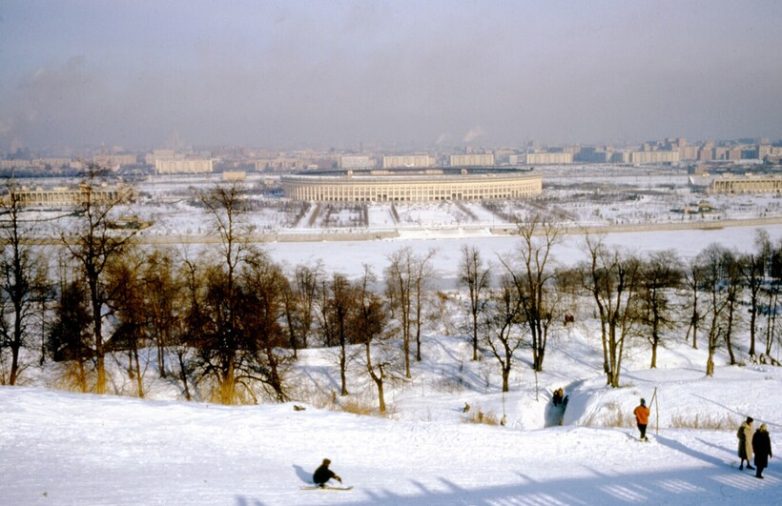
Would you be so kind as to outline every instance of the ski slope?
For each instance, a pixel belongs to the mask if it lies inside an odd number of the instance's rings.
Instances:
[[[501,394],[488,357],[479,362],[464,361],[470,346],[460,337],[430,337],[425,342],[425,360],[415,366],[411,384],[397,385],[391,394],[392,414],[386,417],[359,415],[319,408],[303,402],[246,406],[225,406],[175,400],[141,400],[128,397],[77,394],[36,387],[0,387],[0,503],[7,505],[146,505],[167,504],[252,506],[344,504],[369,505],[476,505],[779,504],[782,499],[782,468],[774,456],[763,480],[737,468],[735,425],[748,414],[768,425],[774,443],[781,431],[782,370],[770,366],[719,367],[713,379],[704,377],[700,362],[704,352],[674,343],[660,353],[661,369],[648,370],[642,348],[629,354],[623,389],[606,388],[592,355],[581,350],[583,336],[575,335],[556,344],[536,394],[532,373],[520,362],[511,393]],[[301,490],[324,457],[332,459],[332,467],[353,490],[345,492]],[[338,375],[329,350],[308,350],[297,370],[321,384],[318,374]],[[649,443],[639,442],[629,414],[641,395],[649,399],[655,390]],[[566,384],[569,401],[562,426],[548,424],[550,390]],[[465,423],[464,402],[479,410],[507,416],[506,426]],[[489,374],[489,386],[463,382],[463,389],[443,388],[443,376],[454,378],[458,371],[471,378]],[[677,418],[727,421],[721,430],[675,428]],[[350,380],[354,391],[369,395],[356,366]],[[612,425],[617,412],[626,417],[623,425]]]

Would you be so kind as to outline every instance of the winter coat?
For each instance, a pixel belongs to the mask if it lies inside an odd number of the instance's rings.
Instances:
[[[636,420],[639,425],[648,425],[648,420],[650,412],[649,408],[644,405],[640,405],[635,408],[634,413]]]
[[[770,437],[768,431],[758,429],[754,434],[752,438],[752,447],[755,453],[755,464],[758,469],[760,469],[768,467],[768,458],[772,456]]]
[[[322,484],[328,481],[333,478],[337,478],[337,476],[334,472],[330,470],[326,464],[322,464],[321,466],[317,468],[313,475],[313,482],[317,484]]]
[[[745,459],[749,462],[751,460],[753,455],[752,450],[752,426],[745,421],[742,423],[737,432],[738,442],[738,455],[740,459]]]

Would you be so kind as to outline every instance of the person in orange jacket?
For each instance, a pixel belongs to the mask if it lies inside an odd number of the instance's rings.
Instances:
[[[643,441],[648,441],[648,438],[646,436],[646,428],[647,428],[650,411],[646,404],[645,399],[641,398],[640,401],[640,405],[635,408],[633,412],[636,418],[637,426],[640,432],[640,439]]]

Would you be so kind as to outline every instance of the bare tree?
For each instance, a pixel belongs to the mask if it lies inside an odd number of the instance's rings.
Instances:
[[[523,337],[519,328],[523,315],[523,308],[514,281],[508,276],[504,276],[501,281],[499,289],[494,291],[484,314],[484,324],[486,331],[485,342],[500,365],[502,377],[502,392],[508,392],[510,375],[514,362],[514,354],[523,345]]]
[[[743,290],[742,267],[739,257],[733,251],[724,251],[724,264],[726,273],[725,286],[727,294],[726,319],[724,327],[725,331],[724,338],[731,365],[736,365],[736,360],[733,342],[734,329],[740,317],[737,307],[740,304]]]
[[[649,329],[648,340],[651,346],[651,368],[656,368],[658,346],[661,340],[662,331],[675,327],[669,292],[679,287],[683,276],[681,262],[672,250],[652,253],[641,265],[641,270],[639,289],[640,314],[643,325]]]
[[[75,384],[83,392],[88,392],[87,363],[93,355],[92,349],[91,336],[89,329],[91,318],[87,304],[87,288],[80,278],[69,280],[62,276],[60,282],[57,301],[54,308],[54,316],[47,340],[47,347],[56,362],[68,361],[75,364]]]
[[[767,230],[759,230],[756,232],[755,243],[756,251],[743,255],[740,259],[740,263],[742,271],[743,282],[748,291],[749,297],[749,310],[750,318],[749,325],[750,335],[749,356],[754,358],[756,355],[756,344],[757,336],[758,316],[761,298],[761,294],[765,281],[765,270],[771,251],[771,245]]]
[[[255,250],[246,260],[242,267],[237,289],[239,293],[238,316],[238,333],[237,381],[252,395],[251,383],[259,383],[279,402],[287,400],[284,381],[283,368],[290,359],[283,350],[285,343],[285,332],[281,325],[284,320],[284,286],[287,282],[280,267],[271,261],[265,253]]]
[[[102,169],[95,165],[89,165],[87,172],[87,177],[81,184],[80,202],[76,209],[76,213],[80,221],[78,229],[72,234],[65,232],[61,233],[61,239],[71,256],[79,263],[87,287],[90,306],[97,377],[95,389],[97,393],[106,393],[105,347],[103,324],[106,317],[108,295],[105,284],[105,270],[110,261],[123,256],[133,245],[133,241],[137,231],[119,228],[116,223],[117,214],[120,205],[127,202],[130,196],[124,192],[110,193],[100,191]]]
[[[413,285],[414,289],[415,336],[416,346],[416,361],[420,362],[422,360],[421,343],[421,331],[423,323],[423,317],[426,289],[432,275],[431,264],[431,260],[435,253],[432,249],[425,256],[417,258],[414,273],[414,281]]]
[[[201,366],[204,373],[214,378],[217,382],[219,402],[231,405],[235,400],[237,354],[240,344],[238,311],[237,282],[236,277],[240,265],[245,259],[248,252],[247,237],[248,229],[241,218],[246,209],[246,202],[238,185],[229,186],[216,186],[212,190],[199,195],[199,199],[210,214],[219,236],[221,261],[208,267],[205,271],[206,291],[201,306],[200,319],[202,338],[200,349]]]
[[[588,267],[587,284],[595,300],[600,320],[607,384],[615,388],[620,387],[621,364],[626,340],[631,334],[634,325],[638,320],[638,293],[640,268],[638,259],[631,255],[626,255],[617,249],[609,250],[599,241],[594,242],[586,238],[591,260]]]
[[[478,331],[480,316],[487,302],[485,294],[490,288],[491,277],[489,268],[485,266],[479,251],[475,246],[469,247],[465,245],[462,249],[462,259],[460,280],[463,285],[467,286],[469,299],[469,309],[471,318],[473,351],[472,360],[474,361],[478,360]]]
[[[329,287],[330,295],[327,302],[328,306],[327,317],[330,321],[330,327],[335,332],[338,342],[340,352],[339,357],[340,383],[340,392],[342,396],[348,395],[346,372],[347,368],[347,346],[349,342],[349,327],[352,314],[355,310],[356,298],[353,288],[347,278],[339,273],[334,273]]]
[[[603,367],[604,373],[609,374],[610,368],[608,353],[608,310],[604,303],[604,298],[601,294],[601,287],[604,282],[605,270],[601,263],[601,259],[607,255],[607,250],[601,238],[595,238],[587,234],[585,237],[585,242],[586,248],[589,254],[589,259],[587,264],[583,266],[582,270],[584,274],[583,282],[584,286],[592,296],[595,302],[599,319],[601,332],[601,341],[603,357]]]
[[[412,305],[413,269],[414,257],[410,248],[405,248],[394,253],[390,258],[390,263],[386,271],[386,286],[389,299],[398,310],[402,335],[405,378],[411,378],[410,361],[411,319]]]
[[[707,298],[708,330],[708,352],[706,368],[706,376],[714,376],[714,356],[721,340],[724,336],[725,330],[725,310],[729,303],[727,290],[725,286],[727,271],[725,250],[721,245],[712,244],[698,254],[697,260],[703,269],[703,283]]]
[[[143,372],[138,348],[143,347],[146,339],[147,321],[147,306],[144,300],[144,290],[140,272],[144,261],[144,255],[130,255],[126,254],[121,259],[113,259],[106,267],[106,287],[109,295],[106,302],[109,307],[114,318],[113,332],[109,340],[112,344],[112,350],[118,350],[123,349],[128,351],[128,375],[131,380],[135,380],[138,397],[143,398],[145,394],[143,382]]]
[[[314,266],[299,265],[295,269],[292,282],[285,283],[285,314],[288,330],[290,345],[296,358],[297,349],[301,347],[306,349],[308,345],[308,338],[313,326],[315,305],[317,301],[322,268],[318,265]]]
[[[554,319],[555,312],[559,310],[557,292],[554,288],[555,271],[550,266],[552,249],[558,243],[560,231],[555,224],[543,222],[541,216],[535,215],[528,223],[517,223],[517,233],[521,239],[518,268],[508,262],[503,261],[506,270],[513,280],[524,315],[524,320],[529,329],[533,359],[533,369],[537,372],[542,371],[548,339],[548,331]]]
[[[772,347],[774,342],[779,340],[779,334],[777,314],[779,310],[779,295],[782,288],[782,240],[772,247],[771,247],[766,260],[765,274],[768,280],[764,287],[764,293],[766,320],[766,326],[764,339],[765,343],[765,357],[773,363],[777,363],[771,356]]]
[[[37,287],[45,281],[46,266],[25,240],[32,234],[30,223],[21,219],[22,203],[13,181],[6,184],[7,194],[0,197],[0,255],[0,341],[0,364],[6,348],[10,350],[11,362],[7,383],[11,385],[16,385],[19,375],[26,365],[20,362],[20,350],[31,345],[30,327],[35,313],[36,293],[40,292]],[[6,383],[5,374],[0,374],[0,383]]]
[[[184,314],[181,308],[185,306],[187,300],[184,289],[184,281],[179,277],[172,253],[162,250],[155,250],[146,255],[141,275],[142,287],[145,296],[144,303],[149,333],[156,345],[157,351],[157,365],[159,373],[162,378],[167,377],[167,368],[165,359],[167,347],[179,344]]]
[[[366,364],[367,372],[377,388],[380,413],[386,413],[386,406],[384,392],[384,387],[386,375],[385,368],[389,366],[390,362],[381,358],[373,361],[372,352],[374,343],[383,336],[387,319],[381,298],[369,289],[369,284],[374,283],[376,279],[370,269],[365,264],[363,276],[357,284],[359,307],[356,313],[351,327],[355,333],[357,342],[363,342],[365,349]]]
[[[416,360],[421,360],[421,346],[420,341],[423,307],[423,294],[427,278],[430,274],[429,269],[429,264],[435,252],[430,250],[424,257],[416,257],[410,248],[406,247],[394,253],[390,258],[390,263],[386,270],[386,286],[389,299],[396,307],[399,312],[403,343],[403,352],[405,364],[405,376],[411,379],[410,364],[410,345],[413,338],[412,325],[416,324],[415,337],[417,346],[416,353]]]
[[[697,259],[691,259],[685,272],[684,282],[690,294],[689,300],[687,306],[689,310],[688,326],[685,340],[689,338],[692,331],[692,348],[697,350],[697,336],[703,316],[700,311],[699,304],[699,296],[703,286],[704,271],[703,267]]]

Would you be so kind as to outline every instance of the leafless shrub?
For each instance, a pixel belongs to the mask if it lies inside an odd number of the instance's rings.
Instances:
[[[693,416],[687,417],[683,415],[674,415],[671,419],[671,428],[697,429],[716,430],[727,430],[740,426],[741,420],[726,414],[721,416],[717,415],[702,415],[697,413]]]
[[[482,424],[494,426],[504,425],[504,417],[498,417],[494,412],[485,412],[479,408],[479,409],[468,411],[464,419],[466,423]]]

